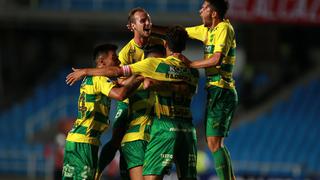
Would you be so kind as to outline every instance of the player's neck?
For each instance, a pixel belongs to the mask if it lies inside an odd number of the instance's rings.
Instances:
[[[135,36],[134,38],[134,42],[140,47],[141,47],[147,44],[149,39],[149,37],[147,37]]]
[[[211,27],[212,29],[216,27],[219,23],[223,21],[223,20],[216,18],[217,19],[213,19],[212,26]]]
[[[172,56],[179,59],[180,58],[182,54],[180,53],[174,52],[176,53],[170,52],[170,56]]]

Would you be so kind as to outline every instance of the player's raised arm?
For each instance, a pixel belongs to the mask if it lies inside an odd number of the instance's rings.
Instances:
[[[188,65],[192,68],[204,68],[216,66],[221,64],[222,61],[225,56],[222,53],[218,52],[216,53],[210,58],[202,59],[193,61]]]
[[[109,93],[109,97],[110,97],[117,100],[122,101],[132,94],[139,86],[143,81],[145,79],[141,76],[136,76],[134,75],[125,80],[126,81],[124,85],[120,87],[114,87]]]
[[[66,83],[69,85],[73,85],[76,81],[83,79],[86,76],[100,76],[115,77],[119,77],[123,75],[121,68],[122,67],[114,66],[108,66],[110,67],[98,68],[86,68],[80,69],[72,68],[73,72],[67,75],[66,79]]]

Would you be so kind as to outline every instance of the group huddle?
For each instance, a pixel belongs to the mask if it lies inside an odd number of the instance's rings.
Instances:
[[[217,176],[221,179],[235,179],[232,167],[230,155],[223,143],[224,137],[228,136],[231,120],[238,101],[232,73],[235,62],[235,51],[236,47],[235,34],[232,25],[224,17],[228,8],[228,2],[224,0],[205,0],[199,12],[203,22],[202,25],[185,28],[181,26],[164,27],[152,25],[150,15],[143,8],[134,8],[129,13],[127,26],[134,34],[134,38],[122,48],[117,56],[117,46],[109,43],[97,45],[93,51],[93,58],[96,68],[73,69],[66,79],[67,84],[72,85],[77,81],[83,79],[80,88],[80,95],[78,101],[78,116],[67,136],[66,140],[63,169],[63,179],[100,179],[104,169],[112,160],[119,149],[120,155],[120,173],[122,179],[162,179],[164,175],[169,173],[174,163],[175,165],[178,179],[197,179],[197,143],[196,130],[193,125],[190,104],[193,96],[196,92],[199,76],[197,68],[205,68],[207,81],[207,92],[208,92],[205,123],[206,139],[214,160]],[[202,41],[204,45],[204,59],[196,60],[190,60],[182,54],[186,47],[186,42],[188,38]],[[111,99],[117,100],[117,109],[112,126],[112,138],[102,148],[99,155],[100,135],[111,125],[108,116],[111,104]]]

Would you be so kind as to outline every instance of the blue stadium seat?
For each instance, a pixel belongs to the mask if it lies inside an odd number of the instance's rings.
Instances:
[[[145,9],[149,12],[159,11],[161,5],[158,3],[159,1],[142,0],[136,0],[134,1],[133,2],[133,7],[143,7]]]
[[[232,154],[232,159],[237,161],[269,163],[276,163],[299,164],[304,167],[308,173],[312,173],[319,172],[320,167],[319,163],[320,159],[320,144],[318,138],[320,134],[319,128],[320,124],[318,117],[320,117],[319,106],[320,102],[320,81],[317,79],[305,85],[296,87],[291,95],[288,99],[277,102],[270,111],[263,114],[253,121],[249,121],[242,124],[232,130],[230,136],[227,138],[226,143]],[[280,176],[289,176],[287,175],[293,172],[285,172],[280,170],[273,170],[269,173]],[[254,170],[249,173],[255,174]]]
[[[93,1],[94,0],[70,0],[70,9],[78,11],[89,11],[94,10]]]
[[[104,9],[110,11],[117,11],[124,10],[126,5],[125,0],[116,0],[118,1],[110,0],[104,0],[102,3],[102,9]]]
[[[182,12],[191,11],[190,9],[193,7],[190,7],[188,3],[185,3],[185,1],[181,1],[181,0],[179,1],[168,1],[167,4],[167,11],[176,12]]]
[[[44,9],[55,10],[59,10],[63,9],[63,0],[41,0],[39,6],[39,8]]]

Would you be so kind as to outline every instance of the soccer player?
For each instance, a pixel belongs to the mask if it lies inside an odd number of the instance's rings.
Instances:
[[[225,15],[228,9],[228,1],[224,0],[205,0],[199,12],[203,22],[203,24],[198,26],[186,28],[187,31],[190,38],[196,39],[202,41],[205,46],[204,53],[204,59],[191,62],[189,67],[198,68],[205,68],[207,79],[207,89],[208,95],[206,121],[206,133],[208,146],[214,159],[216,171],[219,179],[235,179],[233,171],[229,152],[223,141],[228,135],[233,116],[238,102],[238,98],[232,74],[235,63],[235,54],[236,48],[235,33],[233,28],[229,21],[225,19]],[[163,28],[154,26],[153,31],[160,32],[164,32]]]
[[[139,153],[130,151],[130,146],[140,146],[135,148],[144,150],[146,145],[145,141],[147,141],[149,137],[149,128],[151,120],[149,114],[153,111],[154,95],[148,90],[139,89],[131,98],[124,101],[117,101],[117,112],[115,118],[115,122],[113,126],[113,135],[111,140],[105,145],[104,145],[100,154],[98,176],[102,173],[103,169],[109,164],[115,155],[116,151],[120,148],[121,141],[126,142],[126,146],[122,148],[125,152],[121,152],[121,160],[123,155],[127,156],[126,161],[129,165],[131,179],[142,179],[142,169],[144,154],[142,151]],[[163,44],[163,40],[158,38],[150,37],[151,33],[151,27],[152,25],[150,15],[142,8],[133,8],[128,15],[128,25],[127,25],[134,35],[133,39],[123,47],[119,53],[119,60],[121,61],[121,65],[126,65],[143,60],[144,58],[144,49],[150,45],[155,44]],[[120,163],[120,170],[122,178],[125,178],[127,172],[122,168],[128,165],[122,161]],[[138,132],[136,131],[138,126],[140,127]],[[136,159],[130,158],[128,157],[135,157]],[[131,129],[135,130],[132,133]]]
[[[182,92],[175,92],[170,88],[161,90],[157,90],[155,109],[156,114],[151,127],[151,138],[146,150],[145,159],[143,170],[144,179],[148,180],[157,179],[163,179],[163,176],[169,172],[172,166],[175,162],[179,179],[196,179],[196,162],[197,158],[196,139],[196,132],[192,122],[192,117],[190,107],[191,99],[194,91],[191,91],[191,94],[187,95]],[[159,80],[162,78],[157,78],[155,72],[165,76],[167,81],[176,80],[183,80],[191,84],[188,88],[195,90],[198,78],[198,72],[188,68],[185,62],[181,58],[181,53],[185,48],[187,37],[186,31],[181,26],[177,26],[169,29],[166,34],[167,46],[166,44],[167,54],[167,58],[162,60],[155,68],[148,69],[153,62],[147,63],[144,67],[147,71],[139,68],[144,66],[136,66],[132,65],[130,68],[133,72],[133,73],[141,71],[145,77],[149,76]]]
[[[112,159],[114,155],[107,154],[108,150],[110,149],[114,149],[115,151],[119,148],[114,147],[115,140],[116,139],[112,138],[109,142],[104,145],[101,151],[99,161],[99,167],[100,171],[101,172],[97,173],[97,178],[101,176],[102,171],[109,163]],[[165,57],[165,50],[164,46],[159,44],[154,44],[156,45],[150,45],[144,48],[144,57]],[[116,122],[116,123],[125,120],[125,118],[129,118],[127,110],[127,108],[118,108],[118,112],[117,113],[116,118],[118,118],[122,116],[123,119]],[[162,86],[165,88],[169,87],[164,85],[166,84],[153,80],[149,79],[153,85],[149,87],[153,88],[157,87],[158,88]],[[169,85],[173,88],[175,88],[177,92],[181,91],[188,91],[187,86],[177,85]],[[123,159],[120,159],[120,170],[123,171],[127,171],[127,166]],[[130,175],[125,173],[127,172],[121,172],[121,179],[129,179],[131,178],[126,176]],[[127,128],[125,124],[113,125],[119,128]],[[133,134],[128,129],[128,133],[125,134],[125,136],[129,136]],[[113,137],[120,137],[121,138],[120,142],[122,139],[123,135],[113,135]],[[114,129],[113,133],[118,133],[123,131],[115,130]],[[132,151],[131,153],[125,153],[125,155],[132,155]],[[142,177],[142,169],[139,176],[140,177]],[[127,144],[125,140],[123,144]],[[126,109],[126,112],[122,111]],[[125,113],[125,116],[121,115]]]
[[[135,77],[133,76],[127,79],[123,86],[121,86],[111,79],[104,76],[86,76],[83,80],[80,89],[80,95],[78,101],[78,116],[72,128],[68,134],[66,140],[63,170],[63,179],[85,179],[92,180],[94,179],[97,166],[98,150],[100,143],[99,139],[101,135],[109,126],[108,114],[110,109],[111,98],[118,100],[122,100],[126,98],[140,85],[143,80],[143,77]],[[110,44],[103,44],[98,46],[94,50],[93,57],[97,68],[104,68],[110,66],[116,66],[120,64],[116,52],[117,46]]]
[[[168,88],[166,89],[157,91],[155,107],[155,115],[151,129],[150,141],[147,146],[143,168],[143,174],[145,179],[161,179],[165,173],[169,171],[174,161],[177,166],[179,179],[196,179],[196,136],[195,129],[192,123],[192,118],[190,108],[191,96],[186,96],[183,92],[177,93]],[[119,76],[129,76],[132,74],[136,74],[162,81],[182,82],[183,81],[189,83],[189,88],[195,90],[198,78],[198,71],[193,69],[188,68],[185,61],[180,59],[184,56],[180,53],[185,49],[187,37],[187,32],[180,26],[176,26],[169,29],[166,35],[167,44],[165,44],[167,56],[166,58],[148,58],[139,62],[121,67],[110,67],[102,69],[74,69],[75,72],[71,73],[67,76],[67,83],[71,84],[80,79],[85,75],[91,74],[100,75],[105,75],[110,77]]]
[[[122,142],[121,153],[124,157],[125,161],[130,172],[130,178],[134,180],[135,178],[140,179],[142,178],[142,167],[144,159],[144,152],[149,136],[150,125],[151,121],[150,114],[153,113],[155,98],[154,94],[152,91],[140,89],[130,98],[127,101],[121,102],[119,100],[117,108],[116,124],[119,124],[118,129],[125,120],[128,124],[126,132],[124,136],[119,135],[118,139],[121,137]],[[133,8],[128,15],[128,25],[133,33],[133,39],[129,41],[129,43],[124,46],[119,53],[119,60],[121,61],[121,65],[128,65],[145,59],[144,50],[149,46],[155,44],[163,44],[163,40],[150,36],[152,24],[150,16],[143,8]],[[119,141],[118,141],[115,147],[119,147]],[[137,149],[134,151],[131,149]]]

